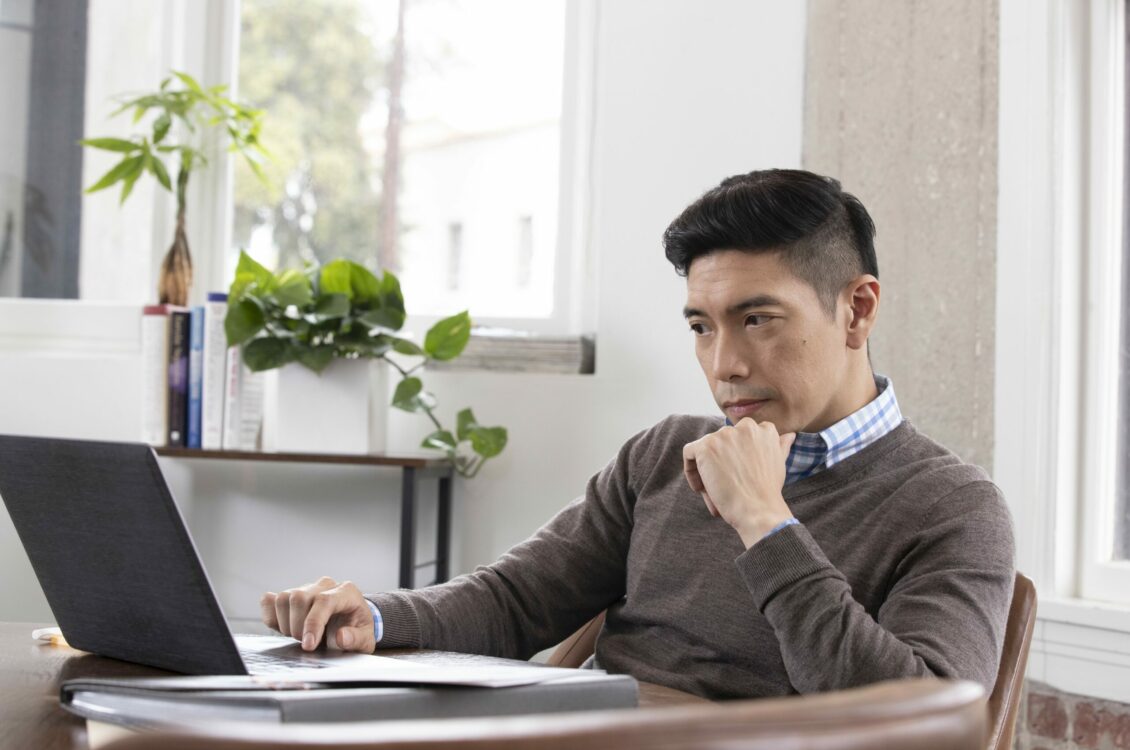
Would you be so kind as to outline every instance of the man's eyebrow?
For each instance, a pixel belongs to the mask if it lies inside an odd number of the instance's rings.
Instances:
[[[762,294],[750,298],[730,306],[726,311],[726,315],[732,315],[743,311],[750,308],[760,307],[779,306],[782,304],[778,299],[770,295]],[[684,318],[688,319],[692,317],[701,316],[705,317],[705,313],[697,308],[693,308],[688,306],[683,309]]]

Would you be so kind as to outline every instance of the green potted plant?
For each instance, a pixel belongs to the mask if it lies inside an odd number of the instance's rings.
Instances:
[[[289,366],[321,374],[336,363],[358,360],[382,360],[401,376],[390,405],[403,410],[424,415],[435,428],[423,441],[422,447],[444,451],[462,476],[475,477],[485,461],[501,453],[508,439],[505,427],[479,425],[470,408],[458,412],[454,432],[444,427],[435,414],[436,398],[425,389],[418,373],[431,360],[452,360],[460,354],[469,340],[472,322],[466,311],[439,321],[428,330],[422,345],[395,334],[402,329],[407,316],[398,279],[387,270],[379,277],[363,266],[348,259],[338,259],[321,266],[311,265],[302,270],[288,269],[273,273],[243,252],[230,288],[225,328],[229,346],[240,346],[243,362],[256,373]],[[394,353],[418,361],[409,367],[389,356]],[[292,408],[296,404],[286,403],[279,408]]]
[[[203,144],[206,133],[214,130],[228,138],[228,150],[241,154],[258,177],[264,180],[259,161],[268,154],[259,143],[263,112],[227,98],[225,86],[203,87],[187,73],[175,71],[162,81],[158,90],[124,100],[111,117],[132,110],[135,125],[151,112],[155,115],[143,132],[126,139],[111,137],[89,138],[80,141],[81,145],[122,154],[120,161],[85,191],[92,193],[121,183],[120,203],[124,203],[139,178],[148,172],[161,186],[176,195],[177,211],[173,242],[162,263],[158,283],[159,302],[186,306],[192,280],[192,263],[185,226],[186,196],[190,175],[207,165]],[[175,171],[175,186],[171,175]],[[181,86],[174,86],[174,78]]]

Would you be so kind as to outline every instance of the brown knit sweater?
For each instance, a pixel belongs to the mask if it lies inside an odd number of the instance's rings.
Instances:
[[[712,698],[768,696],[839,689],[891,678],[932,675],[972,679],[991,689],[996,674],[1013,584],[1013,542],[1009,515],[1000,492],[980,468],[966,464],[905,422],[879,441],[831,468],[784,488],[784,498],[801,524],[789,526],[745,550],[737,534],[723,519],[711,517],[682,474],[682,446],[722,426],[718,418],[673,416],[630,439],[606,468],[589,481],[585,495],[569,504],[531,538],[489,565],[439,586],[369,596],[382,612],[385,629],[380,648],[411,646],[525,658],[560,641],[606,607],[609,613],[595,649],[599,667]]]

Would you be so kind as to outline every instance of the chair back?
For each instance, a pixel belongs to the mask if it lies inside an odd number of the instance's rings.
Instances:
[[[913,748],[917,750],[982,750],[987,723],[983,687],[971,682],[913,678],[821,694],[664,707],[485,718],[366,722],[324,722],[317,724],[278,724],[263,722],[215,723],[188,734],[174,733],[138,734],[104,745],[103,750],[387,750],[657,750],[788,750],[872,750],[876,748]]]
[[[1036,619],[1037,599],[1035,587],[1030,579],[1018,572],[1015,578],[1014,590],[1006,627],[1001,659],[995,684],[988,701],[989,717],[989,750],[1007,750],[1012,747],[1015,726],[1031,640]]]
[[[547,664],[557,667],[578,668],[595,652],[595,645],[597,637],[604,623],[606,613],[602,612],[582,626],[558,646],[547,660]]]

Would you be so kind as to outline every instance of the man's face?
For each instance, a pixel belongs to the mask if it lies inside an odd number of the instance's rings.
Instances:
[[[846,382],[850,362],[846,334],[850,312],[844,300],[838,300],[835,316],[830,316],[812,287],[791,273],[778,253],[723,250],[693,260],[688,271],[686,317],[695,338],[696,354],[718,404],[734,424],[746,417],[774,423],[780,433],[800,431],[818,432],[852,412],[841,385]]]

